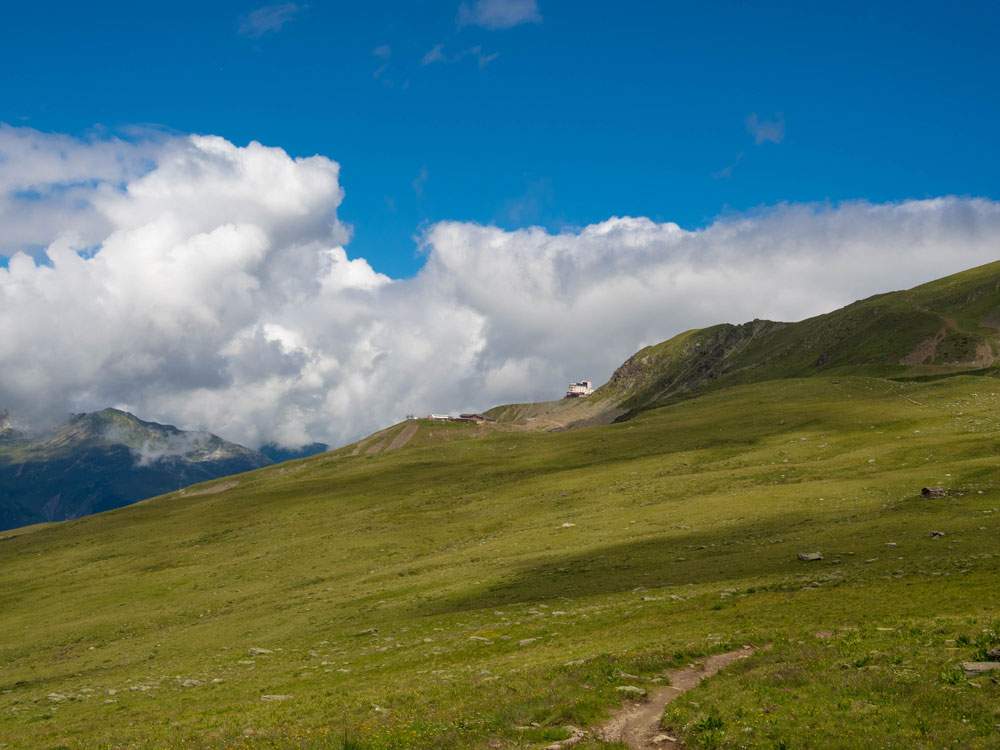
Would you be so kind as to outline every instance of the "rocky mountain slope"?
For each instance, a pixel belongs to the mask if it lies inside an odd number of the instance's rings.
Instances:
[[[267,456],[206,432],[185,432],[172,426],[143,421],[130,413],[108,408],[99,412],[76,415],[54,433],[34,437],[16,430],[6,412],[0,413],[0,530],[41,522],[67,520],[118,507],[202,481],[260,468],[273,462]]]

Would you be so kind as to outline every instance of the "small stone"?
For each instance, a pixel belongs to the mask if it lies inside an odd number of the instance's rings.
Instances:
[[[930,537],[933,538],[940,538],[946,536],[945,532],[935,530],[930,532]]]
[[[963,662],[958,666],[968,675],[978,675],[997,670],[1000,670],[1000,661],[991,661],[987,662]]]
[[[374,635],[379,633],[379,629],[374,627],[370,628],[360,631],[354,635],[358,636],[369,635]]]
[[[291,695],[273,694],[267,695],[262,695],[260,700],[267,702],[276,702],[288,700],[292,699],[294,697]]]
[[[572,660],[564,663],[564,666],[568,667],[573,666],[583,665],[586,661],[582,659],[577,660]]]
[[[886,545],[885,546],[889,548],[894,548],[898,547],[898,544],[894,542],[888,542],[884,544]]]
[[[799,552],[797,556],[799,560],[804,561],[818,561],[823,559],[823,556],[821,552]]]
[[[527,638],[519,641],[519,646],[525,646],[535,642],[540,639],[536,638]]]
[[[667,742],[677,742],[676,738],[666,734],[662,734],[655,736],[652,740],[652,742],[657,744]]]
[[[644,689],[636,686],[627,685],[629,686],[618,686],[615,688],[617,692],[632,696],[641,697],[645,697],[648,692]]]
[[[255,647],[251,647],[248,651],[249,655],[259,655],[274,654],[273,650],[268,649],[264,648]]]
[[[189,679],[182,682],[182,687],[188,688],[189,687],[195,687],[201,685],[201,681],[194,679]]]
[[[493,641],[487,638],[479,636],[469,636],[469,640],[473,641],[482,642],[490,645]]]
[[[1000,661],[1000,648],[996,648],[989,650],[986,654],[989,660],[994,661]]]
[[[562,524],[559,528],[571,528],[576,526],[576,523],[567,522]]]
[[[62,702],[67,700],[68,696],[56,693],[46,695],[46,699],[51,702],[56,703]]]

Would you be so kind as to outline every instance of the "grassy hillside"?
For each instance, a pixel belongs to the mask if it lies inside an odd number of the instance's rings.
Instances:
[[[592,726],[623,700],[618,685],[650,686],[660,672],[748,642],[761,650],[672,703],[664,721],[692,747],[996,747],[1000,685],[988,677],[968,679],[953,666],[1000,644],[1000,498],[998,385],[994,378],[961,376],[919,383],[842,375],[752,383],[643,412],[628,422],[566,432],[490,431],[468,425],[406,423],[336,452],[229,478],[86,519],[10,532],[0,542],[0,747],[429,748],[539,748],[566,735],[563,725]],[[950,489],[948,498],[922,500],[919,489],[934,483]],[[796,553],[817,551],[824,560],[802,563]]]
[[[793,323],[758,320],[740,325],[724,324],[685,332],[657,345],[646,347],[627,360],[591,398],[497,407],[489,414],[506,423],[516,422],[542,429],[590,425],[626,419],[641,411],[734,385],[796,377],[857,374],[904,378],[948,376],[961,372],[992,373],[1000,352],[1000,261],[904,291],[878,295],[824,315]]]

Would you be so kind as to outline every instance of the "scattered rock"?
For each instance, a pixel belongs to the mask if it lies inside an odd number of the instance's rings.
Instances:
[[[118,691],[117,689],[109,689],[105,691],[106,695],[112,696],[117,695]]]
[[[1000,670],[1000,661],[991,661],[987,662],[963,662],[958,666],[968,675],[978,675],[997,670]]]
[[[933,538],[940,538],[946,536],[945,532],[935,530],[930,532],[930,537]]]
[[[540,639],[536,638],[527,638],[519,641],[519,646],[525,646],[535,642]]]
[[[469,636],[468,640],[482,642],[490,645],[493,641],[487,638],[479,636]]]
[[[662,734],[655,736],[651,741],[656,744],[667,742],[677,742],[676,738],[666,734]]]
[[[635,686],[628,685],[630,686],[618,686],[615,688],[617,692],[628,695],[638,697],[644,697],[648,694],[645,689]]]
[[[188,679],[181,683],[182,687],[195,687],[201,685],[201,681],[194,679]]]
[[[378,628],[371,628],[360,631],[355,634],[356,636],[371,635],[375,635],[379,633]]]
[[[818,561],[823,559],[823,556],[821,552],[799,552],[797,556],[799,560],[804,561]]]
[[[288,700],[292,699],[293,695],[272,694],[270,695],[262,695],[260,700],[267,702],[276,702]]]
[[[574,660],[563,663],[565,667],[583,665],[586,661],[582,659]]]
[[[898,547],[898,544],[894,542],[888,542],[884,544],[886,545],[885,546],[889,548],[894,548]]]
[[[560,527],[557,528],[571,528],[576,526],[576,523],[567,522],[563,523]]]
[[[992,661],[1000,661],[1000,648],[995,648],[988,651],[986,655]]]
[[[46,699],[51,702],[56,703],[62,702],[68,700],[68,696],[56,693],[46,695]]]
[[[922,488],[921,493],[922,497],[927,498],[938,498],[947,496],[947,491],[943,488],[939,486],[935,486],[933,487],[926,487]]]
[[[252,647],[247,651],[251,655],[259,655],[274,654],[273,650],[268,649],[264,648]]]

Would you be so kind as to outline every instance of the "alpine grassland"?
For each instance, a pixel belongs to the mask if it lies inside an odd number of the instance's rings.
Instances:
[[[906,382],[868,375],[818,375],[733,386],[637,413],[623,422],[559,432],[417,421],[400,424],[359,445],[198,486],[96,516],[0,534],[0,748],[539,748],[569,736],[566,724],[592,731],[628,699],[618,686],[653,687],[664,674],[710,654],[753,645],[755,652],[687,692],[665,709],[663,729],[693,748],[1000,748],[1000,673],[969,677],[956,666],[1000,645],[1000,383],[986,373]],[[922,498],[926,486],[943,486],[946,497]],[[589,735],[579,748],[614,747]]]

